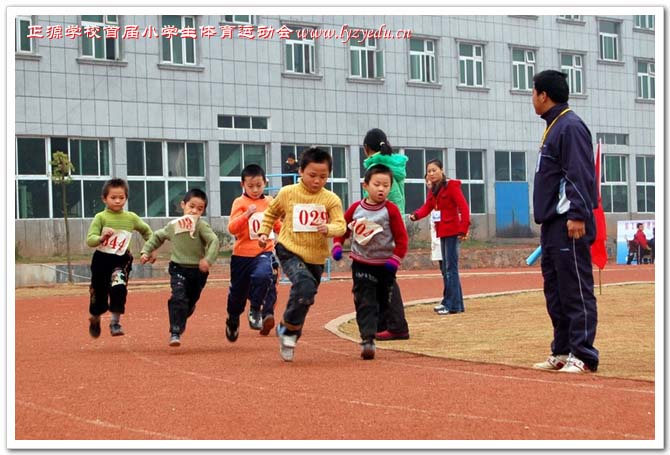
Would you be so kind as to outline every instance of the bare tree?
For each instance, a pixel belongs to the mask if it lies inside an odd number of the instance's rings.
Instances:
[[[66,248],[68,275],[68,280],[71,285],[73,282],[73,277],[71,261],[70,236],[68,218],[67,191],[67,186],[72,180],[71,174],[74,170],[74,166],[70,160],[67,154],[61,151],[56,151],[52,156],[50,163],[52,167],[52,171],[51,178],[54,184],[61,186],[62,199],[62,207],[65,226],[66,238]]]

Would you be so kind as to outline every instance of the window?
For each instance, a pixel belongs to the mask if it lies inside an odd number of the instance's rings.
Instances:
[[[481,150],[456,150],[456,178],[462,180],[462,189],[466,199],[468,201],[471,213],[485,213],[485,186],[484,179],[483,158],[484,152]]]
[[[348,207],[349,203],[349,186],[345,148],[339,146],[315,145],[328,153],[332,156],[333,166],[331,174],[325,187],[338,195],[342,201],[344,207]],[[299,163],[303,151],[312,145],[282,145],[281,150],[282,162],[285,161],[289,153],[293,153]]]
[[[619,61],[619,31],[620,25],[618,22],[604,21],[599,21],[599,32],[600,40],[599,44],[600,54],[600,59],[607,61]]]
[[[436,83],[435,58],[435,41],[426,39],[410,39],[410,81],[432,83]]]
[[[379,50],[375,38],[366,38],[363,42],[351,41],[350,50],[351,76],[359,78],[376,79],[383,78],[384,74],[384,58],[383,51]]]
[[[638,29],[653,30],[655,29],[655,19],[654,15],[634,15],[634,28]]]
[[[195,29],[195,18],[192,16],[181,16],[167,15],[162,17],[162,30],[172,30],[171,37],[162,37],[162,61],[175,64],[184,65],[194,65],[196,61],[195,39],[191,38],[184,38],[180,36],[183,29]]]
[[[119,60],[119,41],[118,34],[119,30],[118,17],[109,15],[105,16],[101,15],[84,15],[80,17],[83,31],[82,38],[82,55],[96,59],[109,60]],[[91,35],[87,35],[86,30],[90,30]]]
[[[177,216],[181,214],[180,203],[185,192],[196,187],[206,192],[205,177],[204,145],[201,143],[185,142],[127,141],[127,168],[129,188],[128,208],[142,217],[156,217]]]
[[[227,23],[243,24],[248,25],[253,24],[253,20],[254,16],[250,15],[223,15],[223,21]]]
[[[628,134],[612,133],[596,133],[596,142],[601,142],[605,144],[618,145],[627,145],[629,144],[628,140],[629,136]]]
[[[426,167],[426,163],[434,159],[438,159],[444,163],[443,154],[442,149],[430,149],[408,148],[403,151],[408,158],[406,169],[405,192],[406,201],[405,206],[406,213],[411,213],[420,207],[425,203],[427,196],[425,179]]]
[[[513,48],[512,51],[513,75],[513,89],[531,91],[533,87],[533,78],[535,71],[535,52],[532,50],[528,50]]]
[[[310,36],[310,32],[314,29],[304,28],[297,28],[291,32],[289,37],[285,42],[285,70],[288,72],[302,74],[315,74],[315,43],[313,37]]]
[[[219,143],[219,170],[221,202],[221,214],[225,216],[229,215],[234,199],[240,196],[242,192],[240,185],[240,178],[242,170],[246,165],[253,164],[257,164],[266,170],[266,148],[264,144],[226,143]]]
[[[582,20],[582,16],[578,15],[559,15],[559,18],[569,21],[580,21]]]
[[[640,213],[651,213],[655,212],[655,158],[652,156],[636,156],[636,178],[637,200],[637,211]]]
[[[473,87],[483,87],[483,75],[483,46],[481,45],[463,43],[459,43],[459,84],[461,85]]]
[[[62,187],[50,181],[51,166],[50,162],[52,154],[58,151],[66,153],[73,164],[72,181],[67,187],[68,216],[91,218],[104,207],[99,194],[104,182],[110,178],[110,165],[109,144],[108,140],[88,139],[70,139],[62,137],[51,138],[16,138],[16,205],[18,218],[63,218],[62,199]]]
[[[561,71],[568,75],[567,81],[569,86],[569,94],[583,94],[583,59],[582,55],[572,54],[561,54]]]
[[[626,174],[626,157],[622,155],[614,155],[604,154],[603,157],[601,193],[602,197],[603,208],[605,212],[628,212],[627,172]]]
[[[652,62],[638,61],[637,64],[638,67],[637,72],[637,94],[638,98],[651,100],[655,100],[655,64]]]
[[[495,151],[495,177],[496,181],[526,181],[526,166],[525,153],[523,152]]]
[[[248,129],[268,129],[268,118],[266,117],[236,116],[228,115],[217,115],[217,124],[218,128]]]
[[[27,37],[30,33],[30,27],[33,25],[31,16],[16,16],[16,36],[15,51],[25,53],[33,53],[33,46],[32,39]]]

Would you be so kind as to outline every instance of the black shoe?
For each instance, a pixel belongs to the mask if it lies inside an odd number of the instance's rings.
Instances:
[[[250,309],[248,315],[248,320],[250,328],[254,330],[261,330],[262,326],[262,316],[261,311],[257,310]]]
[[[374,359],[376,347],[373,339],[369,339],[371,340],[366,340],[361,343],[361,355],[362,359],[366,360],[370,360]]]
[[[89,319],[89,332],[90,336],[94,338],[98,338],[101,334],[101,330],[100,319],[92,316]]]
[[[117,323],[110,323],[110,330],[111,336],[123,336],[124,332],[120,324],[121,323],[115,322]]]
[[[234,342],[238,339],[239,333],[239,319],[234,323],[229,317],[226,321],[226,337],[229,342]]]

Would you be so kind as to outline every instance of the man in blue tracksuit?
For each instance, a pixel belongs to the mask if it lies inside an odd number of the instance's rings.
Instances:
[[[539,369],[575,373],[596,371],[599,361],[599,351],[593,346],[597,324],[597,308],[593,288],[593,278],[590,248],[596,234],[593,212],[597,202],[594,161],[591,133],[581,118],[571,111],[567,103],[569,92],[566,75],[558,71],[548,70],[535,74],[532,99],[535,110],[547,123],[538,157],[534,182],[533,205],[535,222],[541,224],[542,270],[547,308],[555,332],[551,346],[552,353],[546,361],[533,365]]]

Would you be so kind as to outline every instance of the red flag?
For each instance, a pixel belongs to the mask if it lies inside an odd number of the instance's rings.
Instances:
[[[603,210],[600,185],[601,181],[600,162],[601,164],[601,144],[599,141],[597,148],[595,163],[595,171],[597,190],[598,205],[596,209],[593,210],[596,228],[596,237],[594,242],[591,247],[592,262],[600,269],[604,268],[607,262],[607,252],[606,247],[607,235],[605,215]]]

